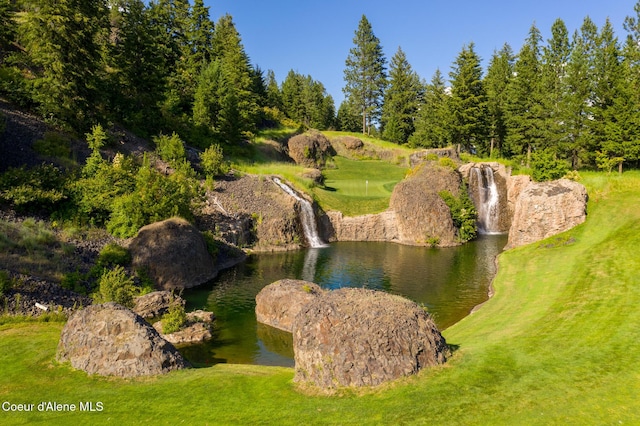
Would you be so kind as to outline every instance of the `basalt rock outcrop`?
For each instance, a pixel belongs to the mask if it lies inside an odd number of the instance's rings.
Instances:
[[[444,363],[449,355],[448,346],[430,317],[420,306],[402,297],[365,289],[346,288],[326,293],[315,301],[306,305],[295,318],[293,328],[293,337],[295,364],[295,374],[294,381],[313,385],[323,388],[330,388],[350,386],[373,386],[408,375],[415,374],[423,368]]]
[[[531,182],[522,189],[515,203],[514,214],[506,248],[512,248],[538,241],[565,231],[585,221],[586,217],[586,206],[588,198],[586,189],[582,184],[566,179],[561,179],[556,181],[546,182]]]
[[[216,316],[211,312],[200,310],[186,313],[186,322],[182,328],[175,332],[167,334],[163,334],[163,321],[158,321],[153,324],[154,329],[166,340],[173,344],[193,344],[203,342],[212,338],[212,326]]]
[[[160,336],[155,329],[141,317],[125,307],[111,302],[100,305],[93,305],[77,312],[71,316],[63,329],[57,351],[57,359],[62,362],[70,362],[73,367],[91,374],[110,376],[131,377],[163,374],[171,371],[189,367],[189,365],[172,345]]]
[[[442,191],[447,191],[458,198],[462,182],[460,174],[448,167],[439,166],[433,162],[427,162],[417,168],[415,172],[395,186],[390,201],[390,210],[395,211],[398,228],[398,239],[400,243],[411,245],[425,245],[428,239],[437,238],[440,246],[449,246],[457,244],[456,237],[456,232],[449,208],[439,194]]]
[[[182,305],[184,308],[186,302],[183,298],[169,291],[155,291],[135,298],[134,303],[133,311],[144,318],[152,318],[159,317],[168,312],[170,308],[176,304]]]
[[[287,279],[282,279],[266,286],[256,296],[256,306],[255,311],[258,322],[289,332],[292,332],[293,321],[298,312],[307,304],[317,299],[324,291],[317,284],[301,280]]]
[[[159,288],[165,290],[189,288],[200,285],[212,279],[217,275],[218,269],[214,260],[208,251],[204,238],[196,228],[185,220],[180,218],[172,218],[142,227],[129,245],[134,268],[141,268],[146,270]]]
[[[336,153],[328,139],[321,133],[317,131],[309,131],[303,134],[297,135],[289,139],[287,144],[289,156],[298,164],[313,168],[321,168],[325,166],[327,160]]]

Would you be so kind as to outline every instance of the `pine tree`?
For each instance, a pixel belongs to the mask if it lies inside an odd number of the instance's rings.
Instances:
[[[110,106],[116,119],[130,126],[135,130],[144,133],[155,132],[160,125],[160,107],[165,95],[167,80],[166,70],[162,55],[158,53],[164,48],[158,26],[152,25],[149,10],[141,0],[118,0],[112,4],[112,44],[110,49],[111,83],[110,91],[112,98]]]
[[[479,58],[474,49],[474,44],[470,42],[469,46],[464,46],[453,65],[450,74],[452,88],[450,104],[451,122],[451,139],[453,143],[460,144],[469,151],[476,149],[484,153],[488,153],[487,138],[487,105],[486,96],[482,81],[482,70]]]
[[[37,74],[35,81],[36,97],[41,112],[44,116],[66,122],[77,128],[83,128],[94,118],[101,104],[99,85],[104,71],[101,54],[100,35],[108,31],[108,15],[105,0],[86,1],[82,0],[25,0],[23,4],[24,12],[18,17],[20,42],[24,46]]]
[[[417,74],[412,69],[403,50],[399,47],[390,64],[389,75],[389,83],[385,93],[381,119],[383,139],[402,144],[406,143],[415,130],[414,121],[424,93],[423,86]]]
[[[484,84],[487,94],[487,106],[489,123],[489,135],[491,143],[489,153],[492,157],[494,149],[502,152],[507,130],[505,120],[505,106],[507,93],[507,88],[514,72],[514,55],[510,46],[506,43],[499,52],[494,52],[491,60],[484,80]]]
[[[348,100],[345,99],[340,105],[337,114],[337,118],[336,118],[338,129],[345,132],[357,132],[361,131],[361,119],[359,114],[357,108],[349,104]]]
[[[540,145],[542,138],[542,130],[543,108],[541,100],[540,44],[541,36],[536,26],[532,25],[527,40],[520,50],[514,66],[514,75],[508,86],[505,111],[505,121],[507,125],[507,132],[505,142],[505,151],[508,156],[515,156],[526,155],[526,165],[529,166],[531,154],[533,147]]]
[[[541,95],[543,118],[541,129],[543,133],[538,149],[548,149],[557,154],[560,145],[568,135],[564,127],[565,123],[563,119],[561,110],[566,92],[565,86],[566,68],[571,51],[567,29],[565,24],[560,18],[553,23],[551,30],[552,36],[544,47],[541,62]]]
[[[231,16],[227,14],[219,19],[215,26],[213,41],[213,57],[220,62],[224,91],[221,114],[226,117],[223,133],[229,142],[236,143],[249,134],[255,131],[258,114],[258,99],[253,90],[255,82],[254,77],[254,71],[251,66],[247,55],[242,44],[240,36],[236,29]]]
[[[424,99],[420,106],[415,125],[415,132],[409,137],[409,144],[414,147],[419,146],[429,148],[443,147],[449,144],[450,140],[449,129],[449,103],[450,97],[446,91],[444,77],[438,68],[432,78],[430,84],[426,85],[425,90]]]
[[[276,108],[281,111],[283,110],[282,95],[273,70],[267,70],[267,76],[266,89],[267,99],[266,103],[268,107]]]
[[[343,91],[350,104],[358,108],[362,121],[362,134],[371,133],[371,127],[379,120],[384,92],[386,84],[385,59],[379,39],[374,35],[371,25],[364,14],[360,21],[353,40],[354,45],[351,49],[345,63],[344,78],[346,84]]]
[[[572,168],[577,169],[592,137],[590,129],[593,116],[592,100],[593,86],[593,47],[589,35],[593,23],[587,18],[583,24],[581,33],[575,31],[572,42],[572,50],[566,66],[566,74],[564,78],[564,87],[565,93],[560,106],[560,118],[565,135],[559,142],[558,149],[560,155],[570,160]]]

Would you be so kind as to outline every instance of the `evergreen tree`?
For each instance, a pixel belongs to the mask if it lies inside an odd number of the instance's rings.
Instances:
[[[419,109],[415,125],[415,131],[409,139],[409,144],[414,147],[419,146],[429,148],[444,147],[450,143],[449,130],[449,103],[450,97],[447,93],[444,78],[439,68],[434,74],[430,83],[426,87],[423,101]]]
[[[482,81],[482,70],[479,58],[474,49],[474,44],[472,43],[467,46],[463,46],[462,50],[453,65],[450,74],[452,88],[450,104],[451,122],[451,139],[453,143],[460,144],[468,150],[476,149],[484,153],[488,153],[487,138],[487,105],[486,96]]]
[[[2,65],[4,53],[15,38],[15,24],[14,17],[15,11],[13,2],[10,0],[0,0],[0,63]]]
[[[224,92],[221,112],[225,117],[224,126],[227,130],[223,132],[229,142],[236,143],[246,136],[254,131],[258,115],[258,98],[253,91],[255,86],[254,71],[251,66],[242,44],[240,36],[230,15],[225,15],[219,19],[215,26],[213,41],[213,57],[220,63]]]
[[[494,52],[491,60],[484,80],[487,96],[487,103],[490,144],[489,155],[492,156],[495,148],[501,153],[502,152],[507,130],[505,120],[505,108],[507,93],[507,88],[514,72],[514,55],[510,46],[506,43],[499,52]]]
[[[84,127],[95,117],[101,103],[99,86],[104,70],[101,56],[100,35],[108,30],[108,15],[105,0],[86,1],[82,0],[25,0],[22,4],[24,9],[19,18],[19,37],[37,74],[35,80],[36,98],[43,116],[64,121],[75,127]]]
[[[507,89],[507,98],[505,110],[505,121],[507,125],[507,132],[505,142],[505,151],[508,156],[515,156],[526,155],[526,164],[529,165],[532,148],[540,144],[542,137],[543,106],[541,100],[540,73],[540,47],[541,35],[536,26],[532,25],[527,39],[520,51],[514,66],[514,74]]]
[[[380,116],[381,108],[386,82],[385,64],[386,62],[379,39],[374,35],[371,25],[364,14],[360,21],[353,40],[354,45],[351,49],[345,63],[344,79],[346,84],[343,91],[350,104],[357,107],[362,120],[362,134],[370,133],[372,125],[377,122]]]
[[[542,137],[538,148],[549,149],[553,152],[557,153],[560,145],[568,135],[565,128],[561,110],[566,92],[565,87],[566,68],[571,51],[566,25],[560,18],[553,23],[551,30],[552,36],[543,50],[541,65],[541,89],[540,93],[542,105]]]
[[[421,101],[424,94],[423,86],[417,74],[412,69],[403,50],[399,47],[390,64],[389,75],[389,84],[385,93],[381,119],[383,139],[402,144],[406,143],[415,129],[414,122]]]
[[[167,80],[164,58],[159,54],[163,49],[162,38],[158,27],[153,25],[147,8],[141,0],[119,0],[111,4],[113,41],[110,49],[111,81],[111,101],[112,115],[137,131],[144,133],[155,131],[160,124],[160,106],[164,98]]]
[[[267,70],[266,94],[267,98],[266,101],[266,105],[272,108],[276,108],[281,111],[283,110],[283,106],[282,95],[273,70]]]
[[[592,79],[592,50],[588,35],[591,22],[586,20],[581,33],[575,32],[573,37],[571,54],[567,63],[564,87],[566,92],[560,107],[560,118],[565,134],[558,146],[558,150],[561,156],[570,160],[573,169],[577,169],[581,158],[591,139],[590,129],[593,116],[592,101],[593,84]]]
[[[339,130],[346,132],[357,132],[361,131],[362,122],[359,114],[357,108],[349,104],[348,100],[345,99],[340,105],[337,114],[337,125]]]

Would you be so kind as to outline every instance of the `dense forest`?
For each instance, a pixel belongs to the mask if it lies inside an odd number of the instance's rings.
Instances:
[[[291,70],[280,85],[272,71],[265,72],[250,61],[231,16],[224,15],[214,24],[202,0],[157,0],[149,2],[138,0],[0,0],[0,95],[14,103],[38,113],[54,125],[83,133],[96,124],[109,125],[117,123],[145,137],[175,133],[186,142],[203,150],[217,143],[225,147],[250,139],[262,128],[283,125],[373,133],[387,140],[416,147],[438,147],[456,144],[479,155],[515,159],[526,165],[531,161],[562,162],[572,168],[637,166],[640,156],[640,1],[623,24],[627,35],[620,41],[608,20],[600,29],[588,16],[572,35],[561,19],[556,20],[546,42],[535,24],[517,54],[508,44],[491,56],[485,73],[473,42],[461,48],[447,76],[438,70],[428,83],[414,71],[401,47],[388,62],[368,20],[362,16],[344,65],[345,100],[337,109],[321,82]]]

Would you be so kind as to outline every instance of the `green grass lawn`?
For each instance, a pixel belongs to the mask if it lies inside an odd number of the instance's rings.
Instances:
[[[81,401],[103,402],[104,411],[89,413],[16,413],[0,411],[1,424],[180,424],[448,424],[513,425],[584,424],[640,424],[640,254],[640,172],[628,172],[623,175],[583,174],[590,196],[588,222],[559,237],[504,253],[500,259],[500,269],[494,283],[495,295],[481,309],[443,332],[449,343],[458,346],[453,358],[445,365],[359,395],[349,391],[336,396],[311,396],[297,391],[292,381],[293,369],[251,366],[223,365],[173,373],[161,377],[131,380],[91,377],[53,361],[62,323],[4,324],[0,328],[0,402],[35,403],[46,401],[77,404]]]
[[[338,210],[347,216],[353,216],[372,213],[376,213],[386,210],[389,205],[389,200],[394,187],[405,175],[408,169],[378,160],[352,160],[341,157],[334,157],[335,168],[324,170],[325,182],[325,188],[317,187],[312,190],[314,197],[325,211],[332,210]]]

